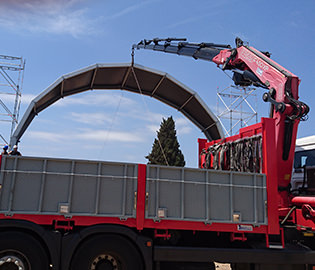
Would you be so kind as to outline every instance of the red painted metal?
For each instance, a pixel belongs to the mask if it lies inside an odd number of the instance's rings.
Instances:
[[[247,241],[247,238],[244,233],[233,233],[235,232],[231,233],[231,237],[230,235],[231,242],[237,241],[241,241],[243,242]]]
[[[279,224],[278,201],[278,195],[277,168],[278,170],[277,161],[277,157],[274,153],[275,145],[274,137],[275,131],[275,120],[268,118],[262,118],[262,130],[263,164],[263,173],[266,174],[267,188],[267,201],[268,223],[268,234],[279,234],[279,230],[280,228]]]
[[[241,46],[236,49],[234,57],[230,58],[233,50],[222,50],[212,61],[218,65],[223,65],[229,58],[229,66],[236,67],[242,66],[243,71],[247,69],[254,73],[269,89],[275,89],[275,95],[274,99],[278,102],[285,102],[285,111],[281,113],[274,108],[273,117],[276,121],[275,126],[275,146],[274,154],[277,158],[278,169],[277,176],[278,186],[283,189],[280,193],[280,203],[282,207],[288,207],[290,202],[288,198],[289,196],[287,188],[290,182],[291,176],[297,130],[299,119],[293,120],[292,137],[290,141],[291,145],[288,158],[287,160],[283,160],[282,154],[283,154],[285,127],[285,122],[288,116],[292,115],[294,112],[294,108],[288,101],[286,94],[287,89],[290,89],[290,93],[294,99],[298,100],[298,88],[300,81],[298,77],[264,55],[253,47],[245,46]],[[302,105],[302,111],[304,112],[308,109]]]
[[[302,209],[296,209],[295,212],[294,218],[294,222],[297,226],[297,229],[303,231],[307,231],[305,230],[311,231],[315,231],[315,224],[314,219],[310,219],[305,217],[302,211]]]
[[[259,123],[240,129],[239,134],[222,139],[210,142],[206,142],[202,140],[198,140],[199,144],[199,156],[201,156],[200,163],[204,162],[204,156],[201,155],[202,147],[205,147],[206,149],[211,146],[218,143],[223,144],[227,142],[235,141],[243,138],[250,137],[257,135],[262,135],[262,154],[263,158],[262,163],[262,173],[266,174],[267,188],[267,200],[266,204],[268,215],[268,234],[279,234],[279,219],[278,206],[280,201],[277,188],[278,188],[277,176],[278,164],[277,156],[275,153],[276,149],[275,138],[275,132],[276,120],[271,118],[262,118],[260,123]]]
[[[202,154],[202,150],[207,148],[206,147],[207,139],[203,139],[199,138],[198,140],[198,144],[199,150],[198,148],[199,158],[199,162],[198,167],[200,168],[204,168],[205,160],[205,156],[206,155]]]
[[[136,217],[136,226],[138,230],[142,230],[143,228],[144,223],[145,215],[146,187],[146,165],[142,164],[138,164],[138,174],[137,193],[137,198]]]
[[[266,174],[267,186],[267,199],[268,225],[256,227],[251,225],[247,225],[251,230],[244,232],[240,231],[238,224],[224,223],[218,223],[206,224],[202,222],[192,221],[170,220],[161,219],[159,222],[145,218],[146,186],[146,165],[142,164],[138,164],[138,177],[136,218],[121,219],[112,217],[86,216],[72,216],[70,219],[60,215],[31,215],[15,214],[11,216],[0,215],[0,219],[18,219],[27,220],[38,224],[56,226],[61,229],[70,229],[74,226],[89,226],[97,224],[117,224],[142,230],[144,228],[149,228],[159,230],[180,230],[203,231],[228,232],[235,233],[232,237],[236,238],[244,233],[275,234],[280,234],[278,205],[279,204],[277,176],[277,170],[278,164],[277,155],[274,154],[275,144],[274,136],[275,132],[276,120],[263,117],[260,123],[241,129],[238,135],[233,136],[213,142],[206,142],[206,140],[199,140],[199,152],[203,147],[208,147],[214,143],[222,143],[261,134],[262,136],[263,158],[263,164],[262,171]],[[302,212],[297,211],[295,220],[297,224],[301,224],[301,228],[304,226],[315,227],[314,222],[303,217]]]
[[[266,243],[266,247],[269,248],[270,247],[269,236],[267,233],[265,236]]]
[[[310,205],[306,204],[304,204],[301,209],[302,210],[302,214],[304,218],[308,220],[309,219],[313,221],[315,221],[315,211]]]
[[[251,225],[231,223],[215,223],[207,224],[203,222],[161,219],[158,221],[145,218],[146,198],[146,165],[138,164],[138,174],[136,208],[136,218],[121,219],[116,217],[86,216],[75,216],[67,217],[60,215],[15,214],[8,216],[0,213],[0,219],[25,220],[42,225],[49,225],[56,229],[72,230],[74,226],[89,226],[99,224],[117,224],[142,230],[145,228],[154,229],[154,237],[170,238],[169,230],[213,231],[218,233],[223,232],[230,232],[232,241],[238,240],[247,241],[246,234],[250,233],[265,234],[267,247],[269,247],[269,235],[280,235],[283,248],[284,246],[284,232],[279,223],[279,216],[284,217],[289,212],[292,205],[301,208],[294,210],[287,221],[295,222],[297,229],[302,231],[315,230],[315,197],[290,197],[287,188],[290,183],[296,136],[299,119],[293,120],[293,127],[290,150],[287,160],[283,160],[283,153],[285,129],[285,120],[294,113],[294,108],[288,101],[286,94],[286,89],[290,89],[290,93],[294,99],[298,100],[298,88],[300,81],[298,77],[282,67],[252,47],[240,46],[234,57],[229,58],[233,50],[222,50],[212,61],[219,65],[226,64],[227,58],[230,66],[252,71],[269,89],[276,89],[274,99],[278,102],[285,102],[285,111],[281,112],[274,109],[272,118],[262,118],[261,123],[240,129],[239,134],[226,138],[210,142],[204,139],[198,139],[199,147],[199,167],[203,167],[205,156],[201,154],[203,150],[214,144],[235,141],[240,139],[262,134],[262,173],[266,174],[267,194],[267,200],[266,204],[268,219],[268,225],[262,225],[258,227]],[[0,154],[0,168],[2,157]],[[249,231],[243,231],[245,227]]]
[[[70,220],[61,221],[59,220],[55,220],[54,223],[54,229],[56,230],[60,230],[71,231],[73,228],[74,221]]]
[[[280,232],[280,242],[278,243],[273,243],[278,245],[280,243],[283,249],[284,247],[285,249],[285,240],[284,235],[284,231],[281,227]],[[270,248],[270,241],[269,239],[270,235],[268,234],[265,235],[266,243],[266,247],[269,248]]]
[[[162,239],[166,240],[170,239],[171,235],[168,230],[158,231],[160,230],[155,229],[154,232],[154,238],[164,238]]]
[[[121,219],[117,217],[111,217],[89,216],[78,216],[66,217],[62,215],[52,215],[30,214],[16,214],[8,216],[4,214],[0,214],[0,219],[7,220],[26,220],[37,224],[44,225],[49,225],[54,226],[55,223],[65,222],[72,221],[74,226],[90,226],[100,224],[110,224],[123,225],[128,227],[132,227],[136,228],[136,218]]]
[[[305,204],[307,204],[313,207],[315,207],[315,197],[303,196],[297,196],[292,198],[291,203],[296,206],[301,206]]]
[[[15,214],[11,216],[7,216],[3,214],[0,214],[0,219],[21,220],[26,220],[37,224],[44,225],[49,225],[53,226],[56,222],[71,221],[71,225],[76,226],[88,226],[100,224],[110,224],[123,225],[128,227],[137,228],[137,222],[135,218],[122,219],[115,217],[86,216],[72,216],[71,218],[65,217],[61,215],[55,215]],[[228,232],[243,233],[239,231],[238,224],[222,223],[218,223],[206,224],[202,222],[192,221],[168,220],[161,220],[157,222],[151,219],[144,219],[143,229],[144,228],[163,230],[180,230],[203,231]],[[268,231],[268,225],[262,225],[258,227],[255,227],[251,225],[246,225],[253,228],[249,231],[244,232],[246,233],[266,234]]]
[[[238,226],[240,224],[222,223],[216,223],[206,224],[202,222],[192,221],[170,220],[165,220],[155,221],[151,219],[146,219],[145,222],[144,227],[147,228],[165,229],[184,230],[208,231],[221,232],[234,232],[236,233],[240,232]],[[251,225],[247,226],[252,228],[250,231],[246,231],[246,233],[263,233],[263,234],[268,232],[268,225],[262,225],[258,227],[255,227]]]
[[[209,142],[208,143],[206,139],[198,139],[199,147],[198,145],[199,153],[199,167],[202,168],[204,167],[200,166],[204,163],[204,158],[205,158],[202,154],[202,149],[207,149],[211,146],[215,144],[223,144],[227,142],[232,142],[243,138],[250,137],[261,134],[262,132],[262,123],[258,123],[253,125],[246,127],[240,129],[238,134],[228,137],[221,139],[216,140]]]

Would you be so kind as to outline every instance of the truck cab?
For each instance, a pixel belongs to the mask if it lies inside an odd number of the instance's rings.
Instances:
[[[292,178],[291,180],[292,190],[297,190],[303,186],[304,176],[304,170],[305,166],[310,167],[310,166],[314,166],[315,168],[315,135],[310,136],[297,139],[296,142],[295,152],[294,163]],[[307,183],[304,184],[307,185]]]

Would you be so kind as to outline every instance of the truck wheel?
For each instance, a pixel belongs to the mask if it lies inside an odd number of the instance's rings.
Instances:
[[[135,246],[129,241],[122,236],[114,235],[98,235],[100,236],[95,236],[85,242],[79,247],[72,260],[71,267],[72,270],[135,270],[133,269],[142,270],[143,268],[143,263],[140,255]]]
[[[49,264],[46,253],[41,245],[37,240],[30,236],[24,233],[18,232],[8,232],[4,233],[0,233],[0,270],[42,270],[49,269]]]

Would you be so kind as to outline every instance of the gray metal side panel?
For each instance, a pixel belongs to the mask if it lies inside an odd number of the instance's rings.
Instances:
[[[159,220],[158,210],[164,209],[166,214],[165,219],[171,219],[191,221],[201,221],[207,223],[217,222],[260,225],[267,224],[267,215],[265,207],[265,202],[267,198],[266,187],[266,178],[264,174],[244,173],[227,171],[209,170],[170,167],[147,165],[147,192],[149,193],[147,218]],[[239,217],[239,222],[232,219],[235,215]]]
[[[19,213],[78,215],[116,216],[122,218],[135,217],[134,203],[135,193],[137,189],[137,164],[73,160],[29,157],[4,157],[1,165],[0,183],[3,187],[0,191],[0,213],[10,214]],[[266,175],[259,174],[186,168],[147,165],[147,176],[148,208],[146,212],[146,218],[158,220],[162,217],[157,214],[162,209],[166,214],[165,219],[193,221],[199,221],[207,223],[217,222],[260,225],[267,224],[267,215],[265,207],[266,196]],[[232,220],[234,215],[239,216],[239,221]],[[66,213],[61,210],[68,209]]]
[[[73,160],[29,157],[3,157],[0,179],[0,183],[2,187],[0,194],[0,212],[8,214],[17,213],[30,213],[76,215],[116,216],[122,218],[135,217],[134,204],[134,194],[137,188],[137,165],[125,163],[104,162]],[[67,214],[60,210],[65,207],[69,209]]]

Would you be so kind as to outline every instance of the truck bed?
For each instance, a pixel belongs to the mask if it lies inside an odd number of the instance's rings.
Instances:
[[[0,183],[0,213],[9,216],[17,214],[58,215],[68,218],[75,216],[104,217],[116,217],[122,220],[137,219],[137,212],[138,164],[81,160],[75,160],[35,157],[22,157],[2,156]],[[146,193],[145,210],[145,219],[158,223],[162,220],[197,221],[205,224],[220,223],[249,224],[255,227],[267,224],[267,216],[265,204],[267,199],[266,188],[266,178],[264,174],[174,167],[147,165],[146,170],[145,189]]]

